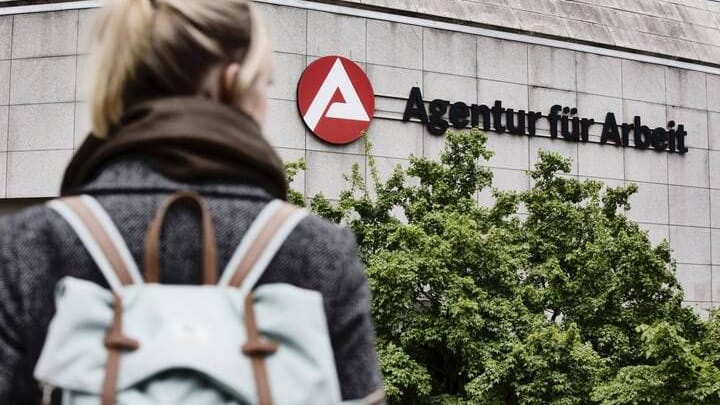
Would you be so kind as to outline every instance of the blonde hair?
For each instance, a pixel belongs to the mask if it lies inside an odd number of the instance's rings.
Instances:
[[[235,96],[240,96],[252,87],[271,51],[270,41],[265,25],[250,0],[108,0],[98,16],[91,46],[89,65],[90,90],[89,103],[93,134],[101,138],[106,137],[118,123],[128,107],[138,102],[161,97],[199,94],[204,77],[210,68],[220,63],[240,62],[242,67],[236,79]]]

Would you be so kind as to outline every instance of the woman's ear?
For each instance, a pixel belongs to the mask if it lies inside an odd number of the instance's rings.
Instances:
[[[224,67],[220,75],[220,102],[244,112],[256,120],[256,122],[262,126],[264,123],[267,110],[267,85],[266,80],[256,81],[248,87],[239,81],[242,81],[241,74],[242,66],[238,63],[232,63]],[[269,77],[271,73],[269,71],[264,73]],[[263,83],[262,87],[259,83]]]
[[[222,81],[221,86],[222,102],[229,105],[234,105],[237,101],[237,88],[241,66],[237,63],[231,63],[226,67],[222,73]]]

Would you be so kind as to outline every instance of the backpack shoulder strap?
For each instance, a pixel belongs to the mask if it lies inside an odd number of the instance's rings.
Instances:
[[[136,284],[142,284],[143,280],[128,248],[117,228],[107,213],[93,197],[86,195],[49,201],[48,206],[60,214],[69,224],[81,240],[101,271],[113,291],[118,293],[125,285]]]
[[[291,232],[308,213],[304,210],[279,200],[275,200],[266,206],[251,226],[229,262],[218,285],[240,288],[245,295],[250,292]]]

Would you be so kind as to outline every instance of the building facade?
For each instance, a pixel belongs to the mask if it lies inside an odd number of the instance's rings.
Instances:
[[[573,159],[572,176],[599,179],[612,187],[632,182],[640,185],[629,216],[648,230],[652,241],[669,240],[678,263],[678,276],[686,292],[686,301],[700,312],[720,304],[720,2],[709,0],[373,0],[349,1],[257,0],[273,31],[276,68],[266,135],[285,160],[305,158],[309,167],[292,185],[309,196],[321,192],[334,199],[345,186],[343,175],[356,163],[365,169],[368,161],[360,142],[334,146],[317,138],[306,126],[298,109],[298,83],[306,67],[320,57],[339,55],[353,61],[364,70],[374,89],[375,107],[369,133],[380,170],[388,174],[396,164],[405,165],[410,155],[437,157],[445,141],[438,128],[476,124],[488,130],[488,145],[496,154],[489,162],[498,189],[528,190],[530,182],[525,173],[536,162],[538,149],[557,151]],[[54,2],[0,0],[0,214],[56,196],[64,167],[89,130],[84,69],[92,20],[97,6],[95,1]],[[489,191],[477,196],[481,203],[492,202]]]

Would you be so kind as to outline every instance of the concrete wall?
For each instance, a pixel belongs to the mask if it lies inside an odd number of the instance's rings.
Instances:
[[[11,198],[43,197],[56,194],[59,186],[61,173],[87,128],[81,87],[85,45],[78,38],[87,38],[86,27],[91,10],[68,11],[7,16],[0,16],[0,196]]]
[[[406,12],[411,12],[477,24],[533,33],[553,37],[595,43],[605,46],[611,46],[711,63],[720,64],[720,2],[713,0],[437,0],[427,1],[405,0],[351,0],[347,2]]]
[[[411,86],[420,86],[426,99],[449,98],[458,101],[489,103],[501,98],[508,106],[546,112],[554,103],[578,107],[581,115],[603,121],[607,112],[615,112],[619,119],[629,121],[638,114],[652,127],[663,126],[670,118],[686,125],[690,150],[683,155],[597,145],[598,128],[592,133],[594,142],[581,144],[549,139],[546,125],[537,138],[489,133],[489,145],[497,154],[489,163],[495,174],[496,186],[502,189],[527,189],[530,183],[524,173],[534,163],[539,148],[559,151],[574,159],[573,175],[582,178],[598,178],[613,186],[632,181],[641,185],[630,216],[648,229],[653,240],[669,239],[679,263],[679,276],[691,304],[701,309],[720,303],[720,75],[575,51],[399,23],[282,6],[261,5],[274,31],[277,71],[270,103],[271,120],[266,135],[286,159],[306,158],[310,171],[299,177],[293,186],[309,195],[322,192],[334,199],[345,185],[342,177],[355,162],[366,168],[366,158],[358,143],[342,147],[328,146],[307,132],[296,110],[296,85],[305,66],[317,57],[338,54],[354,59],[367,71],[378,95],[376,117],[370,130],[380,168],[387,174],[396,164],[406,165],[409,154],[437,157],[445,139],[430,135],[422,125],[399,121]],[[0,198],[46,198],[56,194],[64,166],[88,129],[83,73],[90,9],[0,17]],[[478,198],[487,203],[491,197],[486,192]]]

